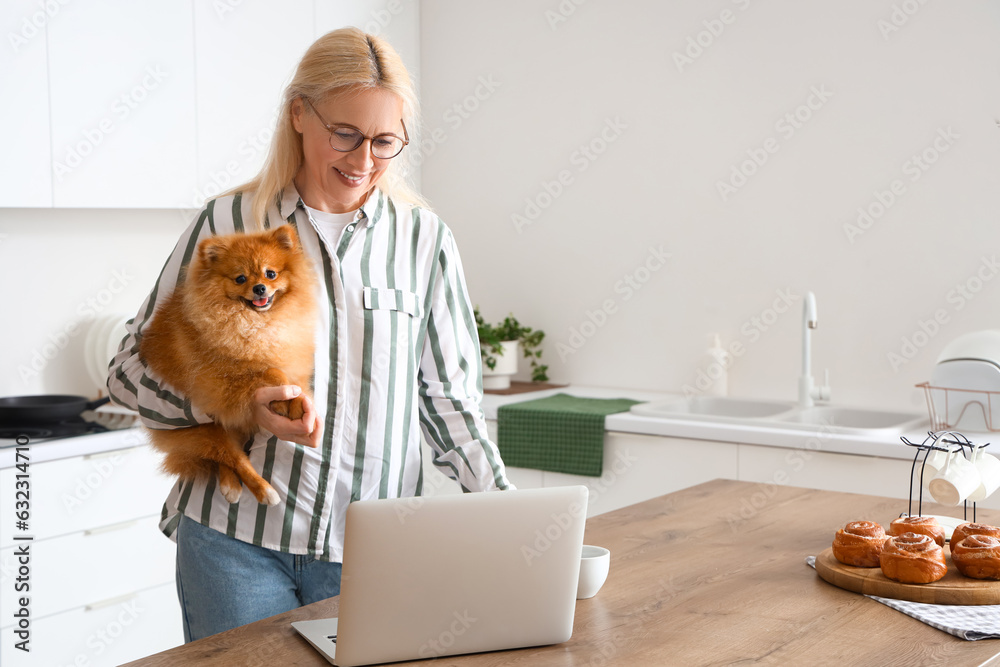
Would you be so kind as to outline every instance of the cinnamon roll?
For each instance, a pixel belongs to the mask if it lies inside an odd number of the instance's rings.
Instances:
[[[869,521],[853,521],[837,531],[832,544],[832,551],[835,558],[840,562],[847,565],[859,567],[879,567],[880,563],[879,558],[888,537],[880,524]]]
[[[906,584],[922,584],[934,582],[944,577],[947,571],[943,549],[934,539],[927,535],[909,532],[898,536],[890,537],[886,542],[880,557],[881,572],[888,578]]]
[[[898,518],[892,521],[888,530],[888,534],[892,536],[899,536],[909,532],[928,535],[940,546],[945,546],[945,530],[938,522],[936,518],[925,516],[910,516]]]
[[[987,535],[1000,538],[1000,528],[986,524],[974,523],[963,523],[956,527],[950,540],[952,548],[959,543],[963,539],[971,535]]]
[[[1000,538],[990,535],[974,534],[965,537],[952,547],[952,561],[962,575],[975,579],[983,579],[1000,580]]]

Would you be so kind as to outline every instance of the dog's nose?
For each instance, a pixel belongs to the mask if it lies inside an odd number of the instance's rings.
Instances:
[[[253,287],[253,291],[255,295],[260,296],[264,296],[266,293],[266,286],[262,284],[258,284]]]

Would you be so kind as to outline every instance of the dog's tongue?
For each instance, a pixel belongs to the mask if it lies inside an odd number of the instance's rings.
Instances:
[[[253,305],[258,307],[262,307],[266,305],[269,300],[265,297],[259,297],[252,301]]]

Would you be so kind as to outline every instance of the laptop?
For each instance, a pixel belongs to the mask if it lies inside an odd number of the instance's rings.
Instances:
[[[359,501],[350,504],[346,515],[345,544],[338,618],[292,622],[291,626],[334,665],[346,667],[554,644],[569,640],[572,632],[588,495],[585,485],[539,489],[500,491],[429,497]]]

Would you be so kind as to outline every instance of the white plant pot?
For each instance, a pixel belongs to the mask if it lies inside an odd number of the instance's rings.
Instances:
[[[511,377],[518,371],[519,341],[502,341],[503,355],[496,355],[495,369],[490,369],[483,363],[483,389],[506,389],[510,387]]]

